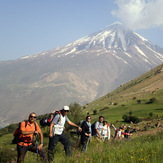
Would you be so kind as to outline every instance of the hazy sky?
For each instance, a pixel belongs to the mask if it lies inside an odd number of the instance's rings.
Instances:
[[[133,28],[138,33],[153,43],[163,47],[163,0],[0,0],[0,61],[16,59],[28,55],[30,55],[45,51],[59,46],[63,46],[82,37],[89,35],[100,30],[113,23],[118,21],[123,23],[127,26]]]

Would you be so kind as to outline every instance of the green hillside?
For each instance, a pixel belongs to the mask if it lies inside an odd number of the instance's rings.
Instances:
[[[122,115],[127,113],[132,110],[132,114],[144,118],[142,117],[147,117],[148,114],[152,112],[154,116],[163,116],[163,64],[161,64],[161,65],[142,75],[134,80],[122,85],[118,88],[110,93],[90,103],[85,106],[84,106],[86,114],[93,114],[94,110],[98,111],[97,112],[97,115],[92,118],[96,119],[98,115],[103,115],[110,121],[114,121],[116,120],[121,121],[122,119]]]

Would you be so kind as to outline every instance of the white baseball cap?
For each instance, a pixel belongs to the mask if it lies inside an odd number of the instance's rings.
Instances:
[[[69,107],[67,106],[63,106],[62,110],[68,110],[69,112]]]

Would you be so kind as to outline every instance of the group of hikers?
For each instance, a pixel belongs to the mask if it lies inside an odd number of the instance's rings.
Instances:
[[[29,121],[22,121],[20,124],[20,136],[19,140],[20,140],[17,144],[17,148],[18,154],[17,163],[22,163],[26,154],[27,150],[28,151],[34,152],[40,155],[41,159],[45,162],[53,162],[54,158],[54,150],[58,142],[61,142],[64,146],[64,148],[66,156],[70,156],[71,155],[70,146],[71,145],[70,141],[63,131],[64,130],[65,122],[66,122],[70,125],[77,128],[80,133],[81,137],[80,142],[82,152],[86,151],[87,147],[88,144],[91,138],[91,137],[95,136],[98,140],[103,142],[105,141],[109,141],[111,137],[111,133],[109,124],[108,124],[107,120],[105,120],[103,116],[100,116],[98,121],[97,121],[91,125],[91,116],[87,116],[85,121],[82,122],[80,126],[70,121],[67,115],[69,111],[69,107],[68,106],[64,106],[60,111],[60,112],[53,117],[51,122],[50,124],[49,137],[48,152],[48,156],[47,158],[45,150],[43,147],[43,135],[39,126],[36,121],[37,116],[34,112],[29,115],[28,120]],[[122,126],[118,128],[116,128],[112,123],[110,127],[114,127],[115,133],[114,139],[118,139],[127,138],[132,135],[134,131],[130,131],[130,127]],[[35,134],[37,139],[37,135],[41,136],[40,137],[40,143],[38,146],[38,141],[35,143],[33,143],[33,138]]]

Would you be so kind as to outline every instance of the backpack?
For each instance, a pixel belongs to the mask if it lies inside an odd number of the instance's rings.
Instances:
[[[61,112],[60,111],[56,111],[54,112],[49,114],[48,117],[49,118],[43,118],[40,120],[40,124],[42,127],[46,126],[50,126],[50,125],[54,118],[57,114],[61,114]]]
[[[97,121],[95,121],[91,126],[92,136],[96,136],[97,132],[96,133],[95,125]]]
[[[47,118],[42,118],[40,121],[40,125],[43,127],[49,125],[47,123],[47,121],[48,123]]]
[[[20,122],[17,129],[15,131],[13,135],[14,137],[12,141],[12,144],[17,144],[23,140],[21,139],[20,135],[21,137],[20,128],[22,122]],[[37,130],[36,123],[34,121],[35,128],[35,132]],[[25,129],[27,125],[27,122],[29,121],[25,120]]]

